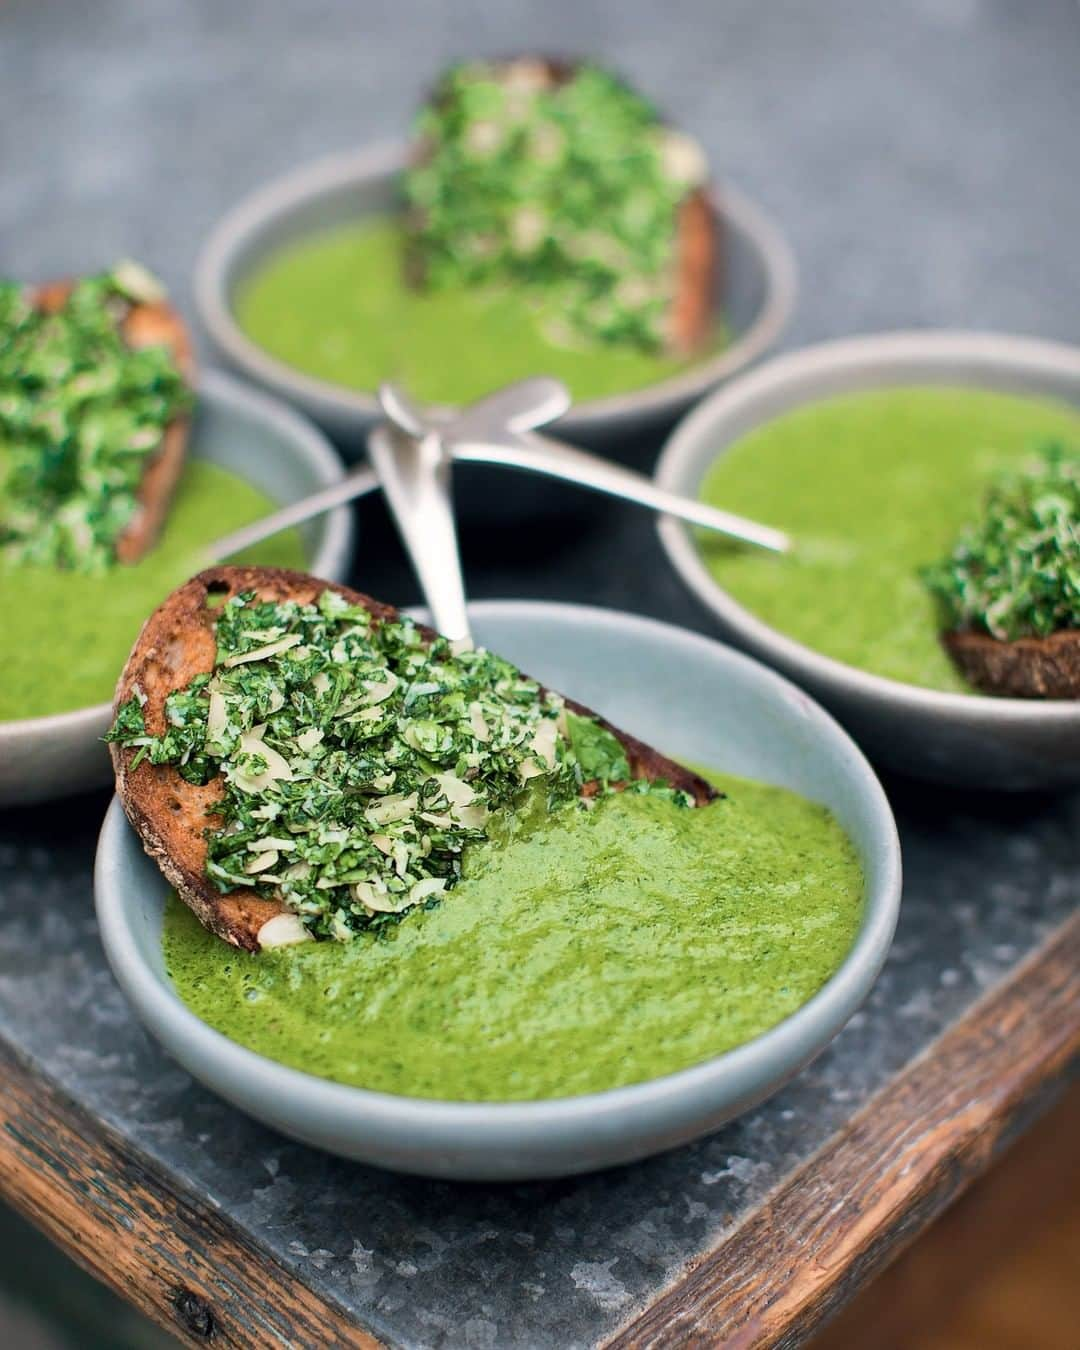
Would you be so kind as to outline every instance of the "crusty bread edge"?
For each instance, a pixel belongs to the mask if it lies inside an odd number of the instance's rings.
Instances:
[[[676,285],[668,317],[669,347],[674,354],[685,357],[693,356],[708,342],[714,327],[715,297],[720,265],[719,222],[711,200],[705,189],[699,188],[686,197],[679,207],[676,226]]]
[[[132,519],[117,538],[115,547],[116,557],[121,563],[130,565],[140,560],[154,544],[164,524],[172,498],[183,468],[190,429],[190,416],[186,413],[172,419],[165,429],[159,448],[147,461],[136,495],[136,510]],[[154,345],[167,347],[188,387],[194,387],[196,372],[193,344],[186,326],[178,311],[166,301],[132,303],[123,321],[122,336],[131,349]],[[31,303],[50,314],[62,308],[76,283],[70,278],[42,284],[31,291]]]
[[[172,766],[153,766],[145,759],[132,771],[136,751],[110,743],[117,794],[145,849],[203,925],[225,940],[248,951],[259,950],[259,931],[267,920],[287,911],[281,903],[246,889],[222,895],[203,873],[207,847],[195,822],[212,820],[212,806],[220,792],[220,779],[201,789],[185,782]],[[143,625],[116,687],[115,710],[130,699],[138,686],[147,698],[145,714],[149,732],[162,730],[164,700],[173,689],[184,687],[196,674],[212,670],[216,651],[213,635],[214,612],[207,600],[253,590],[263,598],[311,603],[324,589],[332,589],[353,604],[362,605],[380,621],[396,619],[398,611],[348,587],[284,569],[224,566],[205,570],[173,592]],[[719,794],[703,779],[574,701],[566,700],[571,711],[597,718],[623,745],[634,778],[665,778],[703,805]],[[426,638],[434,638],[434,630],[421,626]]]
[[[941,637],[946,649],[965,678],[977,689],[989,695],[1030,699],[1080,700],[1080,630],[1066,630],[1041,638],[1021,638],[1011,641],[1000,640],[985,634],[969,632],[948,632]]]

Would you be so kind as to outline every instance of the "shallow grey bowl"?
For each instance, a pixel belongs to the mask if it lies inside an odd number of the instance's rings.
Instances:
[[[221,356],[239,371],[308,412],[349,454],[362,454],[366,432],[379,413],[373,393],[357,392],[304,374],[273,357],[243,333],[232,312],[237,288],[280,248],[328,227],[395,210],[399,205],[398,180],[405,161],[405,148],[395,146],[327,157],[278,179],[240,203],[219,224],[200,253],[195,272],[196,303],[202,323]],[[726,185],[716,199],[723,236],[723,279],[715,302],[732,330],[733,340],[722,352],[673,377],[635,392],[578,403],[559,424],[559,434],[575,441],[601,445],[653,422],[670,420],[710,388],[760,357],[776,340],[789,318],[795,295],[795,265],[791,251],[780,231],[757,207]]]
[[[344,469],[338,456],[318,430],[277,401],[216,372],[204,371],[199,375],[198,402],[188,453],[193,457],[210,460],[259,486],[273,500],[284,505],[340,479]],[[111,704],[106,702],[61,714],[0,723],[0,807],[44,801],[109,783],[112,776],[108,755],[101,739],[110,724]],[[310,572],[340,581],[348,573],[352,544],[352,518],[347,506],[301,527]]]
[[[822,655],[767,626],[723,591],[707,570],[689,531],[667,518],[659,526],[661,541],[680,575],[716,617],[724,636],[788,675],[827,705],[877,761],[908,774],[961,787],[1053,790],[1080,782],[1080,702],[1004,699],[934,691],[873,675]],[[961,332],[912,332],[871,336],[821,345],[771,362],[708,399],[675,429],[658,462],[656,480],[665,487],[696,497],[707,469],[726,448],[755,428],[800,405],[841,394],[898,385],[969,386],[1080,403],[1080,348],[1025,338]]]
[[[801,691],[756,663],[707,638],[628,614],[554,603],[497,601],[471,606],[477,637],[552,686],[564,689],[675,756],[792,788],[829,806],[858,847],[867,880],[866,912],[854,945],[843,965],[815,997],[775,1028],[740,1048],[668,1077],[593,1095],[526,1103],[472,1104],[413,1099],[342,1086],[277,1064],[231,1042],[196,1018],[173,993],[164,970],[160,947],[162,913],[168,887],[113,801],[99,841],[95,879],[97,911],[106,957],[136,1012],[169,1052],[200,1080],[238,1107],[293,1137],[342,1155],[398,1170],[448,1178],[505,1180],[559,1176],[632,1160],[693,1140],[774,1092],[828,1044],[864,1000],[886,956],[900,901],[900,856],[894,821],[882,789],[859,751],[837,725]]]

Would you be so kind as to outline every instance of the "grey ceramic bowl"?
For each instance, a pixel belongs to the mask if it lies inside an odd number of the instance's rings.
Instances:
[[[317,429],[275,400],[210,370],[199,377],[199,399],[188,454],[209,460],[258,485],[271,498],[283,505],[339,480],[344,471],[340,459]],[[110,722],[111,703],[106,702],[61,714],[0,723],[0,806],[35,803],[107,784],[113,776],[102,738]],[[352,517],[346,506],[301,527],[311,571],[338,581],[346,576],[351,557]]]
[[[355,392],[304,374],[276,359],[245,335],[232,314],[236,289],[280,248],[326,228],[398,208],[398,180],[406,157],[403,147],[384,147],[362,152],[327,157],[276,180],[235,207],[216,228],[201,253],[195,272],[196,303],[203,325],[221,356],[239,371],[308,412],[348,453],[361,454],[367,430],[379,413],[372,393]],[[710,388],[758,358],[774,343],[789,318],[795,296],[795,265],[789,246],[775,225],[754,205],[726,185],[717,197],[724,247],[723,281],[715,301],[733,331],[733,340],[723,351],[680,374],[639,391],[580,403],[559,423],[559,432],[569,439],[599,445],[658,420],[670,420]]]
[[[114,801],[104,824],[98,851],[95,882],[99,926],[109,962],[138,1015],[171,1054],[195,1076],[239,1108],[294,1137],[338,1154],[398,1170],[447,1178],[508,1180],[566,1175],[643,1157],[701,1136],[771,1094],[828,1044],[864,999],[885,959],[900,901],[900,856],[895,826],[884,793],[862,755],[835,723],[800,690],[752,661],[709,639],[628,614],[553,603],[498,601],[470,608],[478,638],[554,687],[566,690],[679,757],[792,788],[829,806],[858,847],[867,879],[865,914],[853,948],[839,970],[813,999],[776,1027],[743,1047],[671,1076],[599,1094],[527,1103],[467,1104],[400,1097],[343,1086],[278,1065],[231,1042],[190,1013],[170,988],[160,950],[162,911],[168,888]]]
[[[766,625],[724,592],[706,569],[689,531],[667,518],[659,526],[662,543],[680,575],[715,616],[725,637],[787,674],[829,707],[876,760],[904,773],[949,784],[979,788],[1054,789],[1080,783],[1080,702],[1017,700],[932,691],[870,674],[815,652]],[[728,446],[758,426],[798,406],[835,395],[897,385],[941,385],[974,387],[1080,403],[1080,348],[1029,339],[974,333],[910,333],[871,336],[821,345],[768,363],[705,401],[675,429],[658,462],[656,480],[669,489],[696,496],[707,469]]]

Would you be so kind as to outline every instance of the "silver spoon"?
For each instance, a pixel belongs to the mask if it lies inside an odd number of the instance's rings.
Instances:
[[[363,465],[352,470],[339,482],[318,491],[250,524],[216,540],[204,550],[205,558],[213,562],[222,561],[284,530],[299,525],[332,509],[376,490],[379,486],[378,478],[369,466]]]
[[[367,439],[369,456],[419,581],[436,630],[453,641],[471,642],[451,493],[451,462],[437,430],[429,429],[419,436],[392,423],[376,426]]]
[[[471,642],[453,508],[451,474],[453,460],[444,438],[444,423],[430,419],[397,388],[384,383],[377,395],[389,422],[375,428],[368,438],[369,455],[419,580],[436,629],[451,640]],[[481,417],[513,434],[527,431],[560,416],[568,405],[568,396],[557,382],[538,377],[507,387],[467,410],[464,419]],[[449,425],[455,429],[463,419],[454,419]]]
[[[537,435],[534,430],[564,414],[571,405],[569,392],[559,380],[537,376],[506,387],[446,419],[420,408],[395,386],[385,384],[380,391],[380,403],[387,416],[412,436],[421,435],[428,429],[438,429],[447,453],[456,461],[494,464],[557,478],[600,492],[623,498],[772,551],[783,552],[790,550],[790,539],[780,531],[659,488],[649,478],[553,438]]]
[[[383,385],[379,399],[390,424],[403,434],[416,440],[437,431],[445,456],[468,462],[481,462],[548,476],[644,505],[659,512],[775,552],[788,552],[792,542],[783,532],[662,489],[645,476],[557,440],[535,434],[535,429],[563,414],[570,405],[569,393],[559,381],[540,377],[513,384],[457,413],[420,408],[395,386]],[[372,470],[362,467],[351,472],[346,479],[214,542],[207,552],[212,560],[222,560],[281,531],[374,490],[380,484]]]

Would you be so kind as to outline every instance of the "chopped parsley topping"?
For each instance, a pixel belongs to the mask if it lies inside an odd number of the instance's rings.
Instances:
[[[0,549],[7,560],[100,573],[115,562],[115,543],[135,513],[137,490],[148,460],[158,451],[167,423],[190,406],[190,393],[170,353],[163,347],[130,348],[123,339],[122,324],[132,304],[161,296],[155,280],[135,263],[124,263],[109,272],[77,282],[62,309],[49,315],[36,307],[22,285],[0,279]]]
[[[1025,637],[1045,637],[1058,631],[1080,629],[1080,453],[1055,443],[1044,447],[1032,461],[990,486],[982,518],[964,531],[948,559],[922,570],[923,580],[938,601],[944,630],[983,633],[1006,642]]]
[[[552,338],[626,344],[651,352],[662,350],[672,293],[677,208],[688,192],[704,182],[706,166],[697,144],[661,124],[653,106],[604,70],[585,64],[553,84],[542,62],[523,59],[502,64],[470,63],[451,69],[417,123],[423,154],[405,176],[405,192],[414,224],[413,245],[426,286],[527,285],[560,324]]]
[[[133,762],[173,765],[186,780],[203,785],[220,773],[224,794],[212,810],[220,822],[208,829],[207,875],[223,893],[246,886],[280,898],[316,936],[347,940],[362,930],[391,923],[411,907],[434,904],[460,877],[464,848],[489,836],[496,822],[531,803],[550,811],[577,801],[584,785],[598,780],[601,794],[623,787],[631,772],[619,741],[595,720],[571,713],[562,700],[492,653],[426,637],[409,618],[381,622],[328,589],[314,605],[259,601],[252,592],[233,597],[219,611],[215,668],[166,698],[164,734],[147,735],[141,694],[122,705],[107,739],[138,750]],[[634,781],[625,790],[662,793],[687,806],[693,798],[661,782]]]

